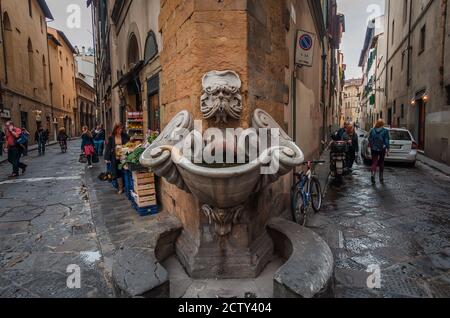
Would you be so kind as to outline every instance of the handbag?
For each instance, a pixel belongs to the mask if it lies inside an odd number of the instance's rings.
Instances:
[[[88,161],[86,155],[82,153],[81,155],[80,153],[79,159],[79,163],[81,163],[86,164]]]
[[[92,162],[95,163],[99,163],[99,158],[96,152],[94,150],[94,154],[92,156]]]

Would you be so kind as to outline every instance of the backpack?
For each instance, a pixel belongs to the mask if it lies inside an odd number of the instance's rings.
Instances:
[[[16,144],[22,146],[28,143],[28,135],[26,133],[22,132],[21,133],[17,139],[16,142]]]
[[[378,131],[374,130],[375,134],[375,135],[373,139],[372,148],[374,151],[383,151],[384,147],[384,140],[382,135],[383,131],[377,132]]]

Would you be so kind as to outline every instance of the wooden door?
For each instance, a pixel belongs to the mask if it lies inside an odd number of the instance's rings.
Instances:
[[[419,114],[418,119],[418,136],[419,140],[418,141],[420,150],[425,150],[425,126],[426,118],[425,105],[424,103],[421,99],[418,103],[418,110]]]

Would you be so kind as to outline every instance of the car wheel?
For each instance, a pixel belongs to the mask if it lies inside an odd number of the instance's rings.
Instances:
[[[410,162],[408,166],[412,168],[415,168],[416,166],[416,161],[415,161],[411,163]]]

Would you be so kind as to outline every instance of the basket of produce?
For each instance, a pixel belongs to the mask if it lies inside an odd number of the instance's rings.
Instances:
[[[127,154],[125,158],[122,162],[119,167],[121,168],[125,168],[125,166],[128,170],[135,171],[148,170],[140,164],[139,159],[142,154],[145,150],[145,148],[141,146],[139,146],[131,152]]]

